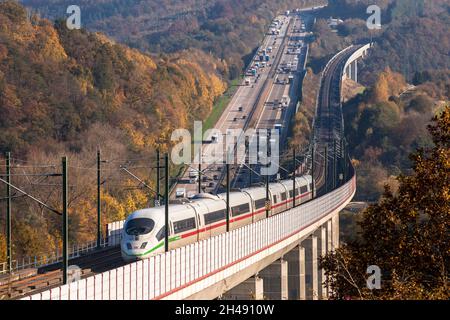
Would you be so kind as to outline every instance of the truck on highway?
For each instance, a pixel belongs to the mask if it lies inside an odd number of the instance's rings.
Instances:
[[[281,103],[282,103],[282,107],[288,107],[290,102],[290,97],[286,95],[285,94],[282,98]]]
[[[189,171],[189,177],[192,181],[193,178],[193,180],[197,180],[199,175],[198,171],[192,168]]]
[[[274,127],[275,131],[276,129],[281,136],[281,131],[283,127],[283,125],[281,124],[275,124]]]
[[[246,86],[250,85],[250,79],[248,78],[245,79],[245,84]]]

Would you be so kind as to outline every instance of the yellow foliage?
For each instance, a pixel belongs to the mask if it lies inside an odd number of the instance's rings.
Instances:
[[[128,47],[125,51],[127,59],[134,62],[138,67],[140,69],[146,72],[151,72],[151,70],[155,70],[157,68],[156,64],[149,56],[145,55],[134,49],[128,49]]]
[[[406,82],[403,76],[400,74],[394,72],[389,68],[385,68],[387,69],[379,74],[377,82],[375,83],[372,98],[375,103],[388,101],[391,96],[395,96],[399,94],[404,90],[406,86]]]
[[[124,206],[123,207],[122,202],[112,196],[112,195],[105,191],[102,191],[101,194],[102,203],[102,207],[108,222],[113,221],[118,221],[123,220],[126,218],[126,214]]]
[[[43,59],[50,58],[59,61],[67,59],[67,55],[65,51],[60,42],[59,37],[55,29],[51,26],[46,24],[41,27],[37,27],[36,45],[40,48]]]

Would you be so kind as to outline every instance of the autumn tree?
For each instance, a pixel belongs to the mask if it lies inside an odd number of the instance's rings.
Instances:
[[[361,230],[360,237],[356,240],[345,244],[340,248],[322,258],[321,263],[327,274],[327,284],[332,290],[332,299],[342,299],[348,297],[356,299],[446,299],[450,297],[448,285],[448,279],[450,243],[449,235],[450,219],[450,107],[446,107],[442,113],[434,118],[432,123],[428,128],[434,143],[433,147],[419,149],[411,155],[413,175],[399,177],[399,190],[395,195],[387,186],[382,201],[365,209],[360,224]],[[366,272],[369,265],[377,265],[382,271],[381,289],[372,291],[367,288],[366,281],[369,276]]]

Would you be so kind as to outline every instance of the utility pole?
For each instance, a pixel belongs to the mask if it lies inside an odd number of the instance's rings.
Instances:
[[[169,252],[169,164],[168,153],[165,153],[164,159],[165,165],[165,217],[165,252]]]
[[[250,162],[249,164],[249,187],[253,186],[252,185],[252,166]]]
[[[266,175],[266,218],[270,217],[269,216],[270,201],[269,190],[269,177],[270,176]]]
[[[229,232],[230,228],[229,229],[230,221],[230,200],[229,202],[230,196],[230,167],[229,163],[226,163],[226,231]]]
[[[339,175],[340,179],[342,176],[342,180],[339,182],[342,184],[343,184],[345,180],[345,150],[344,139],[341,139],[340,142],[340,147],[341,151],[340,158],[340,171],[341,173]]]
[[[296,155],[295,148],[293,148],[293,169],[292,173],[293,187],[293,208],[297,207],[296,206]]]
[[[328,193],[328,172],[329,174],[328,165],[328,147],[326,144],[324,148],[325,160],[325,193]]]
[[[266,218],[270,217],[269,216],[269,209],[271,206],[269,191],[269,176],[267,171],[266,180]],[[268,162],[269,156],[269,137],[266,136],[266,158]]]
[[[63,203],[62,222],[63,254],[63,258],[62,262],[63,266],[63,285],[67,284],[68,276],[68,272],[67,274],[68,268],[68,165],[66,155],[62,159],[62,199]]]
[[[6,207],[6,226],[7,230],[6,234],[7,248],[7,267],[10,274],[12,273],[12,250],[11,224],[12,226],[11,219],[11,190],[10,186],[11,180],[10,178],[11,174],[11,156],[10,152],[7,152],[6,157],[6,179],[7,183],[6,190],[7,203]]]
[[[316,191],[315,182],[314,172],[315,166],[314,167],[315,156],[315,142],[313,141],[311,158],[312,158],[311,170],[313,186],[312,191],[312,199],[316,198],[315,197],[315,193]]]
[[[198,169],[198,193],[200,194],[202,192],[201,185],[202,182],[201,181],[202,176],[201,176],[202,174],[201,169],[202,171],[201,160],[199,160]]]
[[[345,139],[343,142],[344,153],[343,154],[343,166],[344,178],[344,182],[348,181],[347,180],[348,172],[348,164],[349,160],[347,154],[347,147]]]
[[[102,218],[101,215],[101,156],[100,149],[98,149],[97,152],[97,249],[100,249],[101,245],[102,234],[101,225]]]
[[[160,198],[160,151],[161,150],[157,149],[157,153],[156,157],[157,162],[156,183],[156,199],[158,204],[159,204]]]
[[[337,154],[336,156],[337,143],[336,139],[334,139],[333,146],[334,150],[333,155],[333,191],[336,187],[337,177]]]

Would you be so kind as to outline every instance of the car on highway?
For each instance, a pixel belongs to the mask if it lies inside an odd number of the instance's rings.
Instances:
[[[186,196],[186,189],[184,188],[177,188],[176,191],[176,198],[185,198]]]
[[[219,136],[218,133],[214,133],[211,137],[211,142],[213,143],[217,143],[218,141]]]

